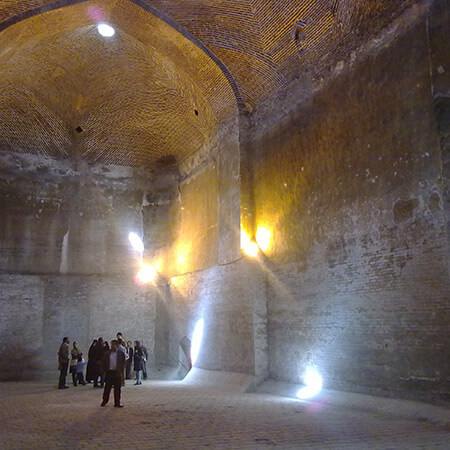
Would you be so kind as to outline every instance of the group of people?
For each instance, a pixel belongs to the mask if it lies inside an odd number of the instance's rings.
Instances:
[[[59,380],[59,389],[67,389],[66,380],[68,370],[72,375],[73,385],[93,383],[94,387],[104,388],[102,406],[108,403],[111,390],[114,386],[114,407],[120,407],[121,387],[125,385],[125,379],[131,379],[132,366],[136,375],[135,385],[142,385],[142,379],[147,379],[147,370],[146,363],[148,359],[148,351],[141,341],[135,341],[134,348],[131,341],[125,342],[120,331],[110,345],[100,337],[94,340],[89,349],[87,363],[84,359],[83,355],[76,341],[73,342],[73,349],[69,348],[70,341],[69,337],[64,337],[58,353],[58,358],[60,375]],[[83,376],[86,366],[86,378]]]

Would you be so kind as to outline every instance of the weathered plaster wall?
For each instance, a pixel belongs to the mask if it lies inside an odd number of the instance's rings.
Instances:
[[[114,339],[117,332],[121,331],[127,340],[142,339],[153,357],[155,326],[155,305],[159,296],[156,291],[136,286],[132,280],[101,276],[67,276],[3,274],[0,278],[0,299],[2,312],[0,322],[2,332],[1,341],[0,380],[15,380],[39,378],[57,370],[57,352],[63,336],[69,336],[72,341],[77,340],[85,356],[93,338],[101,336],[108,340]]]
[[[221,370],[254,374],[262,381],[268,374],[266,314],[266,297],[264,277],[257,263],[244,259],[228,265],[216,266],[200,272],[173,277],[167,289],[167,308],[171,317],[169,345],[170,358],[174,360],[178,357],[180,344],[185,336],[191,340],[196,324],[201,319],[205,320],[202,343],[196,366],[202,368],[212,370]]]
[[[428,32],[430,55],[430,69],[432,80],[432,94],[434,99],[435,111],[437,123],[437,129],[440,140],[442,159],[443,187],[443,201],[447,227],[447,235],[450,243],[450,133],[450,41],[448,38],[448,30],[450,26],[450,0],[436,0],[433,5],[432,13],[428,21]]]
[[[82,161],[64,160],[8,153],[0,153],[0,196],[1,200],[0,269],[3,279],[0,298],[5,307],[2,317],[2,354],[7,355],[7,348],[22,350],[12,352],[5,361],[4,379],[13,377],[17,367],[23,366],[20,377],[33,377],[44,371],[56,369],[55,354],[64,335],[77,340],[86,352],[92,339],[101,335],[109,340],[120,330],[128,340],[143,339],[151,354],[151,362],[158,364],[178,364],[179,342],[174,343],[173,318],[184,314],[183,302],[170,302],[173,296],[167,284],[171,276],[202,277],[214,272],[218,262],[231,263],[239,257],[239,156],[237,122],[235,118],[224,126],[214,140],[189,159],[180,163],[167,157],[152,171],[114,166],[90,165]],[[228,297],[217,275],[207,294],[214,298],[219,317],[212,315],[208,326],[219,326],[223,344],[227,341],[226,325],[239,315],[237,302],[232,309],[227,306]],[[144,261],[157,267],[160,273],[156,286],[136,286],[132,279],[140,265],[140,255],[129,246],[128,235],[131,230],[141,235],[145,244]],[[218,358],[208,350],[204,354],[204,364],[215,368],[239,366],[247,347],[254,345],[246,339],[239,354]],[[186,336],[193,329],[188,317],[183,319],[187,324]],[[187,297],[182,301],[196,305],[197,297]],[[219,343],[214,336],[214,353]],[[233,335],[232,341],[237,343],[237,335]],[[245,333],[253,333],[250,327]],[[24,358],[20,354],[34,356]]]
[[[1,153],[0,158],[0,205],[1,209],[0,224],[2,231],[0,238],[0,270],[9,272],[32,273],[103,274],[132,274],[136,264],[136,255],[129,247],[128,234],[130,230],[142,231],[141,210],[146,189],[151,190],[151,179],[128,168],[113,166],[91,166],[82,161],[75,162],[71,160],[57,161],[48,158],[8,153]]]
[[[154,261],[160,261],[164,275],[168,277],[203,270],[216,264],[235,261],[240,256],[239,243],[239,226],[240,212],[239,161],[238,122],[236,116],[220,127],[216,136],[201,149],[189,158],[177,164],[178,176],[177,193],[171,197],[169,209],[170,222],[173,230],[173,239],[170,244],[158,250],[149,248],[148,252]],[[160,218],[154,218],[165,227],[166,221],[161,222]],[[161,230],[163,236],[166,230]],[[152,256],[152,250],[156,250]]]
[[[269,270],[268,311],[270,374],[275,379],[299,382],[307,367],[314,367],[323,375],[325,387],[367,392],[397,393],[406,396],[445,399],[449,391],[449,294],[447,230],[443,212],[442,161],[431,89],[427,18],[378,53],[342,73],[290,115],[275,126],[255,115],[260,131],[248,150],[254,162],[251,176],[255,229],[264,226],[272,232],[272,245],[266,252],[265,264]],[[289,111],[296,100],[294,91],[276,109]]]
[[[179,219],[176,227],[177,239],[171,253],[168,254],[169,263],[173,268],[171,273],[184,273],[203,269],[217,263],[218,229],[218,185],[216,160],[212,160],[200,165],[193,169],[195,173],[188,174],[180,183],[180,198],[178,215]]]
[[[43,298],[44,286],[40,278],[26,275],[0,275],[0,300],[1,304],[0,325],[1,334],[0,347],[0,354],[1,380],[19,380],[30,377],[34,378],[42,366],[43,346],[43,335],[42,330],[44,309]],[[53,364],[57,361],[55,357],[58,347],[48,348],[48,365],[53,358]]]
[[[221,129],[209,148],[204,149],[180,165],[180,185],[179,198],[172,206],[172,215],[175,219],[177,240],[166,255],[166,260],[172,263],[165,275],[167,283],[160,286],[161,298],[157,305],[157,364],[180,365],[180,375],[184,375],[189,367],[189,350],[195,327],[198,321],[203,318],[205,324],[201,348],[197,366],[205,369],[241,372],[258,375],[264,379],[268,374],[265,283],[259,269],[241,257],[239,239],[240,221],[239,152],[237,120],[233,119]]]
[[[146,197],[158,198],[154,208],[162,210],[173,194],[171,186],[176,178],[171,171],[162,171],[158,179],[161,189],[159,193],[155,188],[155,180],[150,174],[116,166],[94,166],[68,160],[62,161],[28,155],[1,153],[0,200],[1,204],[0,233],[0,300],[2,304],[1,325],[1,379],[34,378],[47,371],[56,370],[56,353],[64,335],[79,342],[85,354],[93,338],[101,336],[110,341],[120,329],[129,340],[142,339],[153,356],[155,329],[155,307],[159,294],[154,288],[138,287],[132,279],[139,263],[139,255],[129,247],[128,235],[131,230],[143,234],[143,212],[147,207]],[[166,226],[166,240],[170,242],[171,228]],[[161,212],[158,216],[165,222],[166,216]],[[152,227],[146,226],[150,236]],[[154,222],[155,229],[162,226]]]

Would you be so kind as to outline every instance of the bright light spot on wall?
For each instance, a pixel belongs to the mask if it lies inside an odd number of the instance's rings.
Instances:
[[[266,251],[269,249],[271,242],[271,231],[264,227],[258,227],[256,234],[256,241],[259,247],[262,251]]]
[[[194,252],[191,241],[178,241],[175,252],[175,259],[179,273],[184,271],[189,270],[189,267],[192,262],[192,256]]]
[[[146,284],[150,283],[154,283],[157,275],[157,271],[156,270],[153,266],[143,263],[142,264],[140,270],[136,273],[135,278],[136,283],[143,285]]]
[[[296,395],[299,399],[308,399],[313,397],[317,395],[321,390],[323,385],[323,381],[321,375],[314,369],[309,369],[304,373],[303,379],[305,386],[298,391]]]
[[[97,27],[99,34],[105,37],[110,37],[114,35],[116,33],[115,32],[114,28],[107,24],[103,23],[99,23],[97,26]]]
[[[245,248],[244,247],[247,242],[250,242],[250,239],[247,234],[243,229],[241,229],[240,236],[240,240],[241,248]]]
[[[203,318],[197,322],[195,327],[194,330],[191,342],[191,358],[192,366],[194,366],[197,360],[199,354],[203,336],[204,320]]]
[[[251,241],[247,234],[244,230],[241,229],[241,248],[247,256],[255,257],[257,256],[259,252],[259,248],[257,244],[255,242]]]
[[[135,250],[141,253],[144,251],[144,245],[142,240],[136,233],[132,232],[130,232],[128,236],[130,243]]]
[[[162,260],[158,259],[156,262],[154,262],[153,266],[159,274],[163,272],[163,264]]]
[[[248,256],[255,257],[257,256],[259,252],[259,248],[257,244],[253,242],[249,242],[244,248],[244,251]]]

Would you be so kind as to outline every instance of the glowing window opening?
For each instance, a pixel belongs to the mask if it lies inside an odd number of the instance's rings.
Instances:
[[[99,34],[105,37],[112,37],[115,33],[115,32],[114,28],[109,25],[105,23],[100,23],[97,25],[97,29],[99,33]]]

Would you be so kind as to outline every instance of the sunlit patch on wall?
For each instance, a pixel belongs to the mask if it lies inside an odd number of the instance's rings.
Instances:
[[[257,244],[262,251],[265,252],[270,249],[271,245],[271,241],[272,235],[271,231],[266,227],[260,226],[258,226],[256,234],[256,240]]]
[[[153,266],[157,272],[161,274],[163,271],[163,262],[160,258],[153,263]]]
[[[145,285],[150,283],[154,283],[156,281],[157,273],[156,269],[151,265],[143,263],[142,262],[140,269],[136,274],[134,278],[136,283],[141,285]]]
[[[192,337],[191,344],[191,358],[192,366],[194,367],[198,357],[202,343],[204,326],[204,319],[202,318],[196,323]]]
[[[134,250],[136,250],[138,252],[143,253],[144,249],[144,245],[142,239],[134,232],[130,232],[128,236],[129,241]]]
[[[318,373],[316,369],[310,369],[312,368],[306,370],[305,374],[303,376],[303,381],[305,385],[297,392],[296,396],[300,399],[309,399],[314,397],[322,391],[323,381],[322,376]]]
[[[242,229],[241,230],[241,234],[240,239],[241,249],[243,250],[245,254],[252,257],[256,257],[257,256],[259,252],[259,248],[257,244],[249,238],[248,234]]]
[[[191,261],[192,246],[192,242],[179,242],[176,247],[175,259],[177,267],[179,274],[189,270],[189,265]]]

